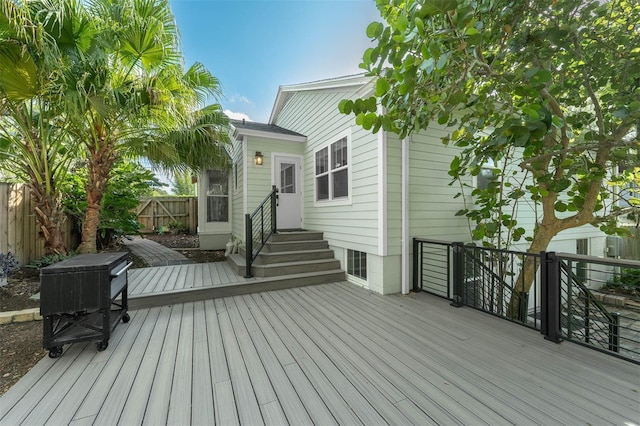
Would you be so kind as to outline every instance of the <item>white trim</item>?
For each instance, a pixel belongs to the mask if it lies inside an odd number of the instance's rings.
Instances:
[[[300,208],[301,218],[301,228],[305,229],[304,228],[304,171],[304,155],[285,153],[281,153],[271,152],[271,184],[273,187],[276,183],[275,156],[286,157],[290,157],[299,159],[300,169],[298,170],[297,183],[300,193],[300,198],[301,204]]]
[[[405,137],[402,141],[402,239],[401,237],[402,245],[402,272],[402,279],[401,283],[402,287],[402,294],[409,294],[409,269],[410,263],[409,242],[409,139]]]
[[[283,85],[279,86],[272,110],[268,122],[270,124],[274,124],[280,112],[288,100],[291,93],[306,91],[317,90],[333,89],[367,85],[373,81],[373,77],[362,74],[348,76],[291,85]]]
[[[377,135],[378,161],[378,213],[378,256],[387,256],[388,250],[388,236],[387,238],[388,226],[387,173],[387,141],[386,132],[381,128]],[[383,109],[379,104],[378,110],[379,115],[383,113]]]
[[[235,133],[236,137],[244,137],[248,136],[285,141],[289,141],[303,143],[307,142],[307,137],[302,135],[293,135],[289,134],[264,131],[249,129],[240,129],[236,128],[236,132]]]
[[[241,139],[242,148],[243,180],[243,201],[242,199],[243,207],[243,211],[242,215],[241,220],[244,220],[244,216],[248,213],[248,167],[247,163],[248,159],[248,147],[247,138],[243,136]],[[245,226],[242,226],[243,232],[243,240],[246,241]]]
[[[368,253],[353,249],[344,248],[343,252],[344,256],[343,261],[344,269],[347,281],[363,287],[369,289],[369,284],[368,280],[369,276],[369,263],[370,259],[368,257]],[[366,280],[348,273],[348,250],[357,251],[363,253],[367,256],[367,271],[366,269],[367,278]]]
[[[312,163],[313,191],[313,195],[314,207],[329,207],[345,205],[352,205],[352,178],[353,174],[352,153],[352,139],[351,128],[348,128],[329,139],[322,145],[313,151]],[[328,165],[328,172],[331,177],[331,145],[339,141],[345,137],[347,141],[347,160],[348,182],[348,196],[335,199],[330,198],[330,199],[318,201],[316,198],[317,193],[316,182],[316,153],[326,148],[328,152],[328,156],[329,160]],[[331,184],[331,179],[329,178],[329,190],[330,196],[332,191]]]

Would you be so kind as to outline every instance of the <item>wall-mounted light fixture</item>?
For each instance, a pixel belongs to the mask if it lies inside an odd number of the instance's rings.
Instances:
[[[260,166],[263,164],[263,154],[262,156],[261,152],[258,151],[255,153],[255,157],[254,159],[255,165]]]

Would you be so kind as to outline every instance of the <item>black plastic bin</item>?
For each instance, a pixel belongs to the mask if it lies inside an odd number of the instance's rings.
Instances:
[[[129,321],[127,292],[128,282],[127,271],[131,265],[126,252],[112,252],[114,253],[82,254],[41,269],[40,280],[40,313],[43,318],[43,348],[48,349],[50,358],[56,358],[62,355],[62,345],[83,341],[96,341],[97,350],[101,351],[107,348],[111,333],[121,319],[125,324]]]

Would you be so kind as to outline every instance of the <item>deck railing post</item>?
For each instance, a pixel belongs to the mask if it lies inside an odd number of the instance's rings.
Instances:
[[[413,292],[417,292],[421,290],[421,285],[418,284],[419,263],[421,263],[422,259],[421,253],[419,253],[419,246],[421,245],[415,237],[412,241],[413,247],[413,275],[412,279],[413,283]]]
[[[542,301],[541,312],[542,316],[541,323],[541,331],[546,339],[557,343],[561,343],[561,306],[560,302],[561,298],[561,290],[559,264],[559,260],[556,256],[555,252],[541,252],[541,297]]]
[[[253,252],[253,235],[251,215],[246,213],[245,218],[245,232],[246,238],[245,251],[246,249],[245,258],[246,261],[245,266],[245,278],[252,278],[252,273],[251,269]]]
[[[275,234],[277,233],[277,209],[278,191],[275,185],[272,186],[271,201],[271,219],[272,233]]]
[[[619,318],[620,314],[616,312],[611,314],[613,321],[609,325],[609,350],[617,353],[620,349],[619,344],[619,322],[620,322]]]
[[[460,307],[464,305],[464,300],[463,296],[464,290],[464,261],[465,251],[464,243],[460,242],[454,242],[451,246],[453,253],[453,288],[454,290],[452,306],[456,307]]]

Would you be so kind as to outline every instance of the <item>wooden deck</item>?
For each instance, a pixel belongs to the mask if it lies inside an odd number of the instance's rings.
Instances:
[[[558,345],[544,340],[537,332],[468,308],[451,308],[447,301],[422,293],[409,296],[380,296],[343,282],[179,304],[132,311],[131,323],[119,325],[104,352],[97,352],[93,344],[71,344],[57,361],[46,357],[0,399],[0,425],[79,424],[248,424],[345,424],[417,424],[637,424],[640,419],[640,371],[638,366],[568,342]]]

